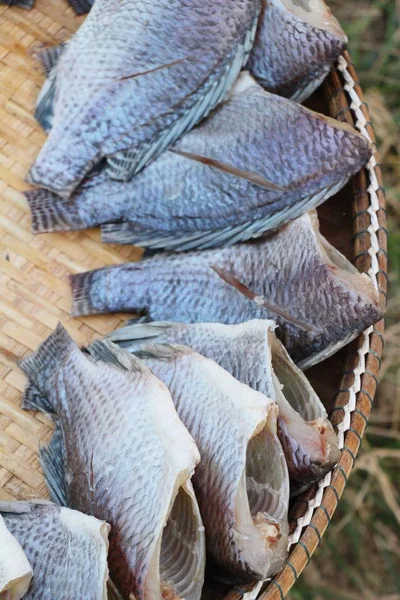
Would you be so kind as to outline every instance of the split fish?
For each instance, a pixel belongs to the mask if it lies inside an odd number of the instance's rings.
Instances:
[[[323,0],[263,0],[262,10],[258,25],[255,42],[248,62],[247,67],[264,88],[302,103],[321,84],[329,72],[334,62],[346,48],[348,40],[339,23]]]
[[[147,311],[152,319],[188,322],[219,322],[231,324],[262,318],[273,318],[279,326],[277,334],[293,359],[304,369],[328,357],[382,317],[377,291],[366,274],[362,274],[319,233],[318,219],[315,213],[307,213],[273,234],[256,241],[225,248],[185,254],[163,254],[140,262],[113,266],[71,276],[73,299],[72,314],[79,315],[102,313]]]
[[[324,201],[339,190],[370,158],[372,150],[368,140],[349,126],[309,110],[295,103],[264,91],[247,72],[243,72],[235,85],[228,100],[219,106],[209,117],[130,181],[123,183],[111,180],[105,170],[95,173],[78,189],[69,202],[46,190],[35,190],[26,192],[32,215],[33,230],[37,232],[86,228],[113,221],[124,221],[102,226],[103,241],[115,243],[128,243],[153,248],[166,248],[176,250],[201,249],[231,244],[257,236],[270,229],[275,229]]]
[[[23,407],[44,411],[55,417],[56,429],[49,446],[41,451],[42,464],[52,496],[58,502],[107,521],[111,526],[109,561],[110,574],[118,590],[126,600],[134,596],[136,600],[161,600],[162,595],[189,600],[199,600],[204,576],[205,556],[204,529],[190,479],[200,456],[195,443],[178,417],[167,389],[139,360],[111,343],[105,346],[100,342],[93,347],[91,355],[82,352],[73,341],[60,324],[34,354],[19,363],[29,380]]]
[[[290,476],[292,492],[302,489],[321,479],[338,461],[340,453],[338,448],[336,435],[323,405],[302,371],[293,363],[285,349],[274,333],[275,325],[273,321],[259,319],[235,325],[226,325],[219,323],[198,323],[190,324],[166,322],[132,323],[109,334],[106,338],[131,352],[136,352],[149,343],[174,344],[182,344],[215,361],[238,380],[274,400],[279,407],[278,426],[278,435],[284,450]]]
[[[34,4],[34,0],[0,0],[0,4],[9,6],[13,6],[26,9],[28,10],[32,8]]]
[[[6,600],[20,600],[27,592],[31,583],[33,573],[31,565],[18,539],[12,535],[2,517],[0,512],[0,598]],[[0,511],[2,503],[0,501]]]
[[[0,502],[0,512],[7,528],[23,549],[33,569],[33,578],[24,600],[52,600],[80,598],[87,600],[106,600],[108,572],[107,562],[109,525],[91,516],[44,501],[33,501],[29,502]],[[6,544],[6,549],[8,554],[17,560],[14,547]],[[20,599],[22,595],[6,596],[6,600]],[[0,544],[0,553],[4,546]]]
[[[288,525],[289,479],[284,453],[277,437],[277,406],[271,399],[236,380],[215,362],[184,346],[156,345],[143,347],[138,354],[169,389],[179,416],[194,438],[200,450],[201,460],[196,469],[193,482],[206,532],[207,550],[215,565],[231,576],[247,579],[264,579],[282,569],[287,556]]]
[[[67,198],[91,169],[107,156],[109,174],[116,179],[128,180],[200,120],[225,97],[246,61],[252,46],[262,0],[161,0],[155,3],[138,0],[97,0],[84,23],[66,46],[56,64],[53,80],[54,92],[47,91],[54,99],[51,109],[53,116],[50,134],[30,171],[29,181]]]

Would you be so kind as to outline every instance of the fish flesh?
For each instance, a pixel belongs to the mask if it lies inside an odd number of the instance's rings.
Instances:
[[[154,600],[164,595],[187,600],[199,600],[201,592],[205,563],[204,529],[190,479],[200,457],[195,443],[177,415],[168,390],[139,360],[111,343],[106,346],[101,342],[93,346],[91,356],[79,349],[62,326],[58,326],[34,354],[21,361],[21,367],[30,381],[24,397],[24,407],[47,412],[55,418],[56,431],[48,447],[42,449],[41,456],[43,468],[53,498],[60,503],[107,521],[111,526],[109,561],[110,575],[122,596],[127,600],[133,596],[138,600]]]
[[[115,243],[129,243],[146,247],[182,250],[213,247],[230,244],[257,236],[270,229],[275,229],[324,201],[339,190],[370,158],[373,149],[367,139],[349,126],[309,110],[295,103],[264,91],[247,72],[243,72],[233,88],[227,101],[222,104],[198,127],[188,133],[171,148],[130,181],[123,183],[111,180],[104,170],[94,174],[78,189],[69,202],[46,190],[35,190],[26,192],[32,215],[33,230],[37,232],[86,228],[113,221],[124,221],[102,226],[103,241]],[[305,140],[308,148],[304,153]]]
[[[27,592],[31,583],[33,573],[32,568],[25,553],[17,538],[13,536],[7,527],[5,522],[1,514],[1,502],[0,505],[0,598],[4,600],[20,600]]]
[[[97,0],[84,23],[66,46],[55,66],[56,72],[53,83],[55,87],[52,126],[49,136],[30,171],[29,181],[67,198],[91,169],[106,157],[109,174],[116,179],[127,180],[197,123],[225,97],[246,61],[252,46],[262,0],[160,0],[154,3],[137,0]]]
[[[293,359],[304,369],[328,357],[382,317],[378,294],[369,277],[361,273],[320,234],[316,213],[312,212],[301,216],[278,231],[256,241],[225,248],[184,254],[161,254],[138,263],[130,263],[108,267],[71,276],[73,299],[72,314],[77,315],[118,312],[147,312],[153,320],[168,320],[186,322],[219,322],[231,324],[262,318],[273,318],[279,326],[277,334]]]
[[[215,361],[238,380],[274,400],[279,407],[278,426],[278,436],[282,444],[288,466],[291,483],[291,493],[301,490],[322,478],[338,461],[340,454],[335,433],[322,403],[301,370],[293,363],[285,349],[274,334],[275,326],[273,321],[259,319],[235,325],[227,325],[219,323],[198,323],[190,324],[166,322],[132,323],[113,332],[106,337],[130,352],[136,352],[149,343],[174,344],[182,344]]]
[[[208,554],[216,565],[233,577],[264,579],[282,569],[287,556],[288,532],[289,479],[285,458],[277,436],[277,406],[271,399],[236,380],[215,362],[184,346],[156,344],[144,347],[137,353],[168,388],[178,413],[197,443],[202,458],[195,472],[193,482],[205,528]]]
[[[26,554],[33,569],[32,583],[25,597],[26,600],[48,600],[80,598],[87,600],[106,600],[108,572],[107,562],[109,525],[105,522],[79,512],[44,501],[39,500],[27,502],[0,502],[0,512],[9,531],[16,538]],[[21,596],[10,596],[10,600]]]
[[[348,40],[341,26],[323,0],[263,0],[261,14],[258,25],[255,42],[248,62],[247,67],[263,87],[274,93],[302,102],[321,84],[329,72],[334,62],[345,50]]]

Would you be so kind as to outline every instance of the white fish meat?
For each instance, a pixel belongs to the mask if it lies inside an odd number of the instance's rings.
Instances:
[[[32,567],[17,538],[13,536],[7,527],[1,514],[1,501],[0,504],[0,598],[4,600],[19,600],[24,597],[28,590],[32,579]]]

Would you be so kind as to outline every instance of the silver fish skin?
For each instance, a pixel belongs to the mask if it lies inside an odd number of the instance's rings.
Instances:
[[[250,578],[264,579],[282,569],[287,556],[288,526],[289,478],[282,448],[277,437],[277,406],[271,399],[236,380],[215,362],[184,346],[155,344],[143,348],[137,353],[169,389],[179,416],[194,438],[200,450],[201,460],[195,471],[193,482],[205,527],[208,553],[215,564],[233,577],[246,579]]]
[[[370,158],[372,149],[366,138],[347,125],[311,111],[295,103],[264,91],[247,72],[243,72],[231,92],[229,99],[221,105],[202,123],[130,181],[123,183],[111,180],[105,171],[96,174],[80,187],[68,203],[45,189],[26,192],[32,215],[33,230],[37,232],[85,228],[112,221],[128,221],[102,226],[103,241],[115,243],[129,243],[146,247],[179,250],[216,247],[246,240],[270,229],[275,229],[324,201],[339,190]],[[308,148],[304,153],[305,140]]]
[[[348,40],[339,23],[323,0],[263,0],[262,12],[259,20],[255,42],[248,62],[246,66],[263,87],[274,93],[302,102],[319,86],[328,74],[334,62],[346,48]]]
[[[0,511],[0,598],[7,600],[20,600],[27,592],[31,583],[33,573],[31,565],[22,547],[17,538],[13,536],[7,527]]]
[[[29,502],[0,502],[0,512],[7,528],[23,549],[33,569],[33,579],[24,600],[47,600],[81,598],[89,600],[107,600],[107,592],[108,569],[107,562],[109,525],[105,522],[77,511],[44,501],[33,501]],[[13,600],[13,596],[8,600]]]
[[[240,244],[232,247],[180,255],[164,254],[139,262],[114,266],[71,276],[73,299],[72,314],[77,315],[102,313],[148,311],[152,319],[186,322],[218,322],[233,324],[255,319],[273,318],[279,326],[277,333],[293,360],[304,368],[322,360],[353,339],[367,327],[381,318],[382,314],[377,292],[368,276],[360,273],[319,233],[318,221],[315,213],[307,213],[273,234],[256,242]],[[237,280],[232,284],[227,282],[230,276]]]
[[[54,116],[50,134],[30,171],[29,181],[67,198],[96,163],[108,156],[108,169],[113,178],[127,180],[198,122],[224,97],[235,81],[252,47],[262,0],[161,0],[155,3],[141,0],[97,0],[83,24],[66,47],[56,66]]]
[[[108,522],[111,526],[109,564],[111,577],[124,599],[159,600],[166,594],[191,600],[199,600],[204,576],[205,558],[204,529],[190,479],[200,457],[195,443],[177,415],[169,391],[143,364],[128,353],[111,344],[95,343],[91,346],[91,355],[82,352],[71,339],[61,324],[35,353],[20,363],[30,382],[25,394],[24,407],[41,410],[56,417],[56,431],[48,447],[41,451],[42,464],[52,496],[59,502]]]
[[[109,334],[106,338],[131,352],[136,352],[149,343],[180,344],[190,347],[201,354],[214,360],[237,379],[269,397],[277,403],[279,409],[278,424],[278,435],[284,450],[289,470],[292,492],[302,489],[321,479],[338,461],[340,454],[335,433],[323,405],[302,371],[294,364],[283,346],[275,336],[275,322],[261,319],[234,325],[227,325],[219,323],[196,323],[190,324],[167,322],[132,323]]]

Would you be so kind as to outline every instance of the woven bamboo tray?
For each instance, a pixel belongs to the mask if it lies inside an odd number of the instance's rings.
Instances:
[[[101,245],[99,231],[32,236],[29,212],[22,192],[30,187],[23,180],[45,137],[32,116],[35,99],[44,79],[31,53],[38,44],[52,45],[68,38],[82,22],[62,0],[37,0],[35,8],[30,11],[0,6],[0,500],[23,499],[48,496],[38,458],[38,446],[52,438],[52,424],[41,414],[28,413],[20,409],[21,395],[25,381],[15,362],[34,349],[60,320],[78,343],[85,344],[122,324],[122,315],[99,316],[78,319],[69,317],[70,303],[69,274],[141,258],[141,251],[135,248]],[[296,502],[291,511],[292,536],[289,560],[283,571],[270,582],[230,589],[225,586],[207,586],[207,596],[237,600],[259,597],[265,600],[279,600],[285,596],[308,562],[328,526],[347,481],[360,445],[375,394],[383,344],[383,321],[368,329],[350,348],[308,372],[311,380],[324,400],[332,409],[332,420],[338,429],[342,455],[337,467]],[[385,202],[378,156],[376,151],[367,166],[339,196],[332,199],[319,210],[322,232],[363,271],[369,274],[380,293],[382,304],[386,303],[386,255]],[[317,99],[321,111],[352,124],[374,143],[374,134],[357,76],[349,56],[345,52],[329,77]]]

